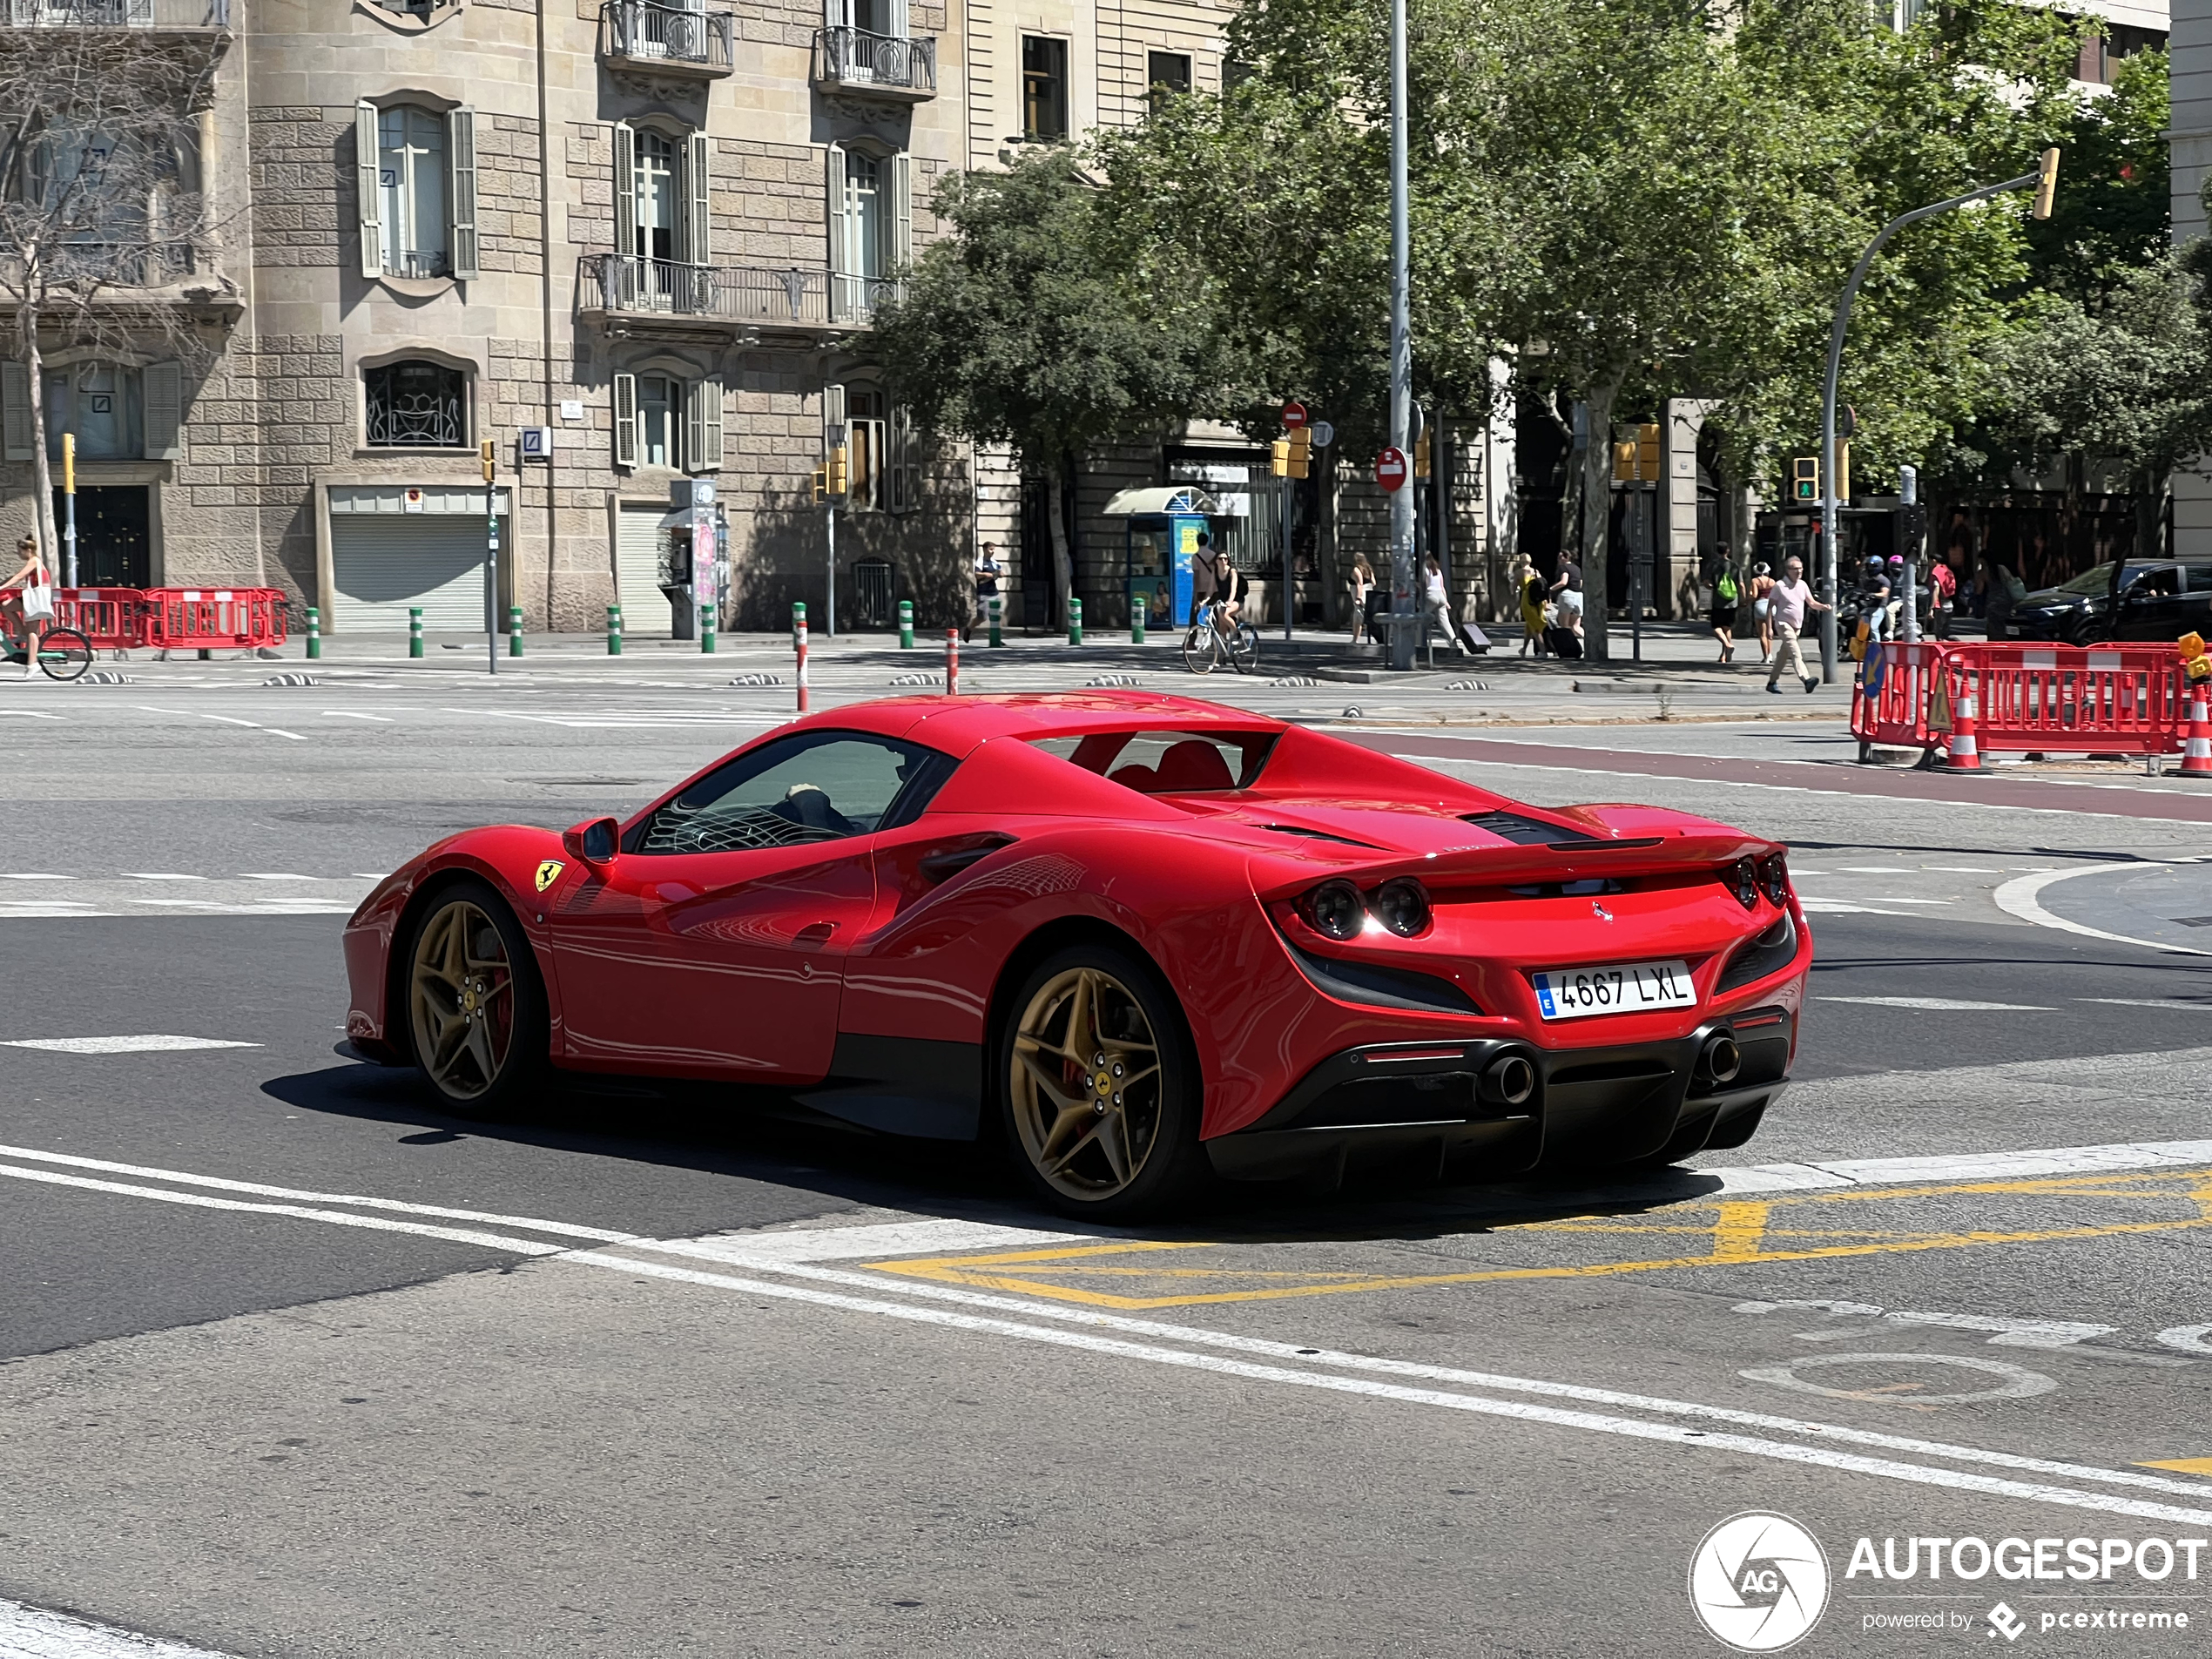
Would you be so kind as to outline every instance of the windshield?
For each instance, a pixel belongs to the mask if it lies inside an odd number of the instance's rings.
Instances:
[[[2110,591],[2114,564],[2107,562],[2055,586],[2050,591],[2077,596],[2101,596]]]
[[[1276,734],[1140,730],[1033,740],[1035,746],[1109,779],[1148,794],[1185,793],[1250,788],[1263,768]]]

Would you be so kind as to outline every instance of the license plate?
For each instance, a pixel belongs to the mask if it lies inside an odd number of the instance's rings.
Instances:
[[[1685,961],[1672,961],[1534,972],[1531,976],[1543,1019],[1563,1020],[1659,1008],[1695,1007],[1697,1000]]]

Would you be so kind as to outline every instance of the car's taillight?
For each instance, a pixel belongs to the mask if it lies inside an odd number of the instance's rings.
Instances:
[[[1358,888],[1349,880],[1338,880],[1326,882],[1303,895],[1297,902],[1300,914],[1319,934],[1345,942],[1358,937],[1367,920],[1367,908]]]
[[[1753,860],[1746,858],[1739,860],[1732,867],[1730,875],[1730,882],[1737,900],[1747,910],[1756,909],[1759,896],[1759,884],[1757,869]]]
[[[1399,877],[1385,883],[1374,894],[1368,908],[1389,932],[1400,937],[1412,938],[1426,930],[1430,921],[1430,901],[1422,883],[1410,877]]]
[[[1785,857],[1780,852],[1762,857],[1757,865],[1758,884],[1770,901],[1777,907],[1786,908],[1789,894],[1789,884]]]

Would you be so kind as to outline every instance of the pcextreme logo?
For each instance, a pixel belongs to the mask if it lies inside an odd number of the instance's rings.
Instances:
[[[1689,1577],[1689,1600],[1701,1622],[1713,1636],[1733,1649],[1750,1653],[1774,1653],[1795,1644],[1817,1624],[1830,1598],[1830,1571],[1822,1547],[1805,1528],[1787,1516],[1750,1511],[1730,1518],[1708,1533],[1693,1554]]]

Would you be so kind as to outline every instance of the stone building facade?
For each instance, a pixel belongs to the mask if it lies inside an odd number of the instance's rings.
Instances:
[[[663,592],[664,521],[694,479],[711,479],[726,534],[725,626],[780,626],[793,599],[824,601],[830,537],[811,485],[833,422],[849,432],[854,490],[835,524],[838,609],[849,625],[886,623],[898,597],[940,624],[957,614],[976,542],[995,528],[1017,544],[1020,482],[1003,462],[921,439],[871,374],[868,320],[901,264],[938,232],[927,204],[948,169],[997,165],[1009,146],[1142,118],[1152,82],[1218,87],[1224,3],[1190,0],[1107,6],[1092,0],[752,0],[734,12],[702,0],[155,0],[152,7],[39,10],[42,27],[156,27],[206,55],[211,70],[199,162],[220,237],[197,254],[199,318],[172,421],[144,417],[79,451],[80,581],[169,586],[271,585],[319,610],[327,632],[401,632],[415,605],[431,628],[482,628],[488,503],[477,446],[494,444],[502,607],[519,606],[530,629],[596,630],[617,600],[633,635],[682,625]],[[80,359],[55,339],[42,383],[64,401],[97,385],[139,411],[172,372],[149,351]],[[1,382],[0,536],[32,519],[30,444],[20,369]]]

